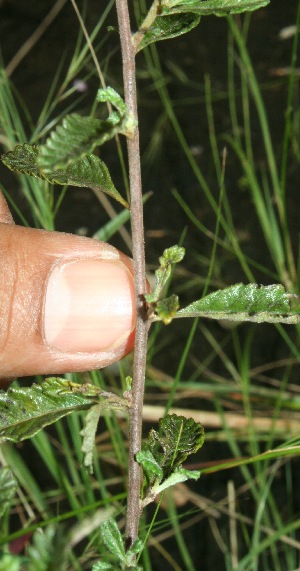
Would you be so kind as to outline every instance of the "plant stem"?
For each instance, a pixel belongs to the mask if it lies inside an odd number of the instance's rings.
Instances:
[[[141,447],[142,421],[142,409],[143,405],[147,343],[148,328],[145,299],[144,295],[146,291],[145,261],[142,192],[139,139],[139,130],[137,126],[133,139],[127,140],[131,204],[131,224],[133,248],[132,252],[134,265],[136,304],[136,326],[133,371],[132,406],[130,411],[129,444],[128,486],[126,529],[127,546],[130,547],[137,537],[140,513],[139,505],[141,481],[140,467],[134,457]],[[116,0],[116,4],[122,55],[124,91],[126,105],[129,113],[137,120],[136,77],[135,70],[135,54],[131,39],[130,21],[127,0]]]

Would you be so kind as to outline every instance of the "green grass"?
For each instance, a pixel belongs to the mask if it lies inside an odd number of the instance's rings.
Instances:
[[[295,571],[300,567],[298,463],[300,441],[299,336],[297,328],[250,325],[224,328],[217,323],[196,321],[154,326],[150,333],[147,381],[147,428],[155,425],[157,409],[165,414],[173,406],[188,415],[203,415],[207,443],[191,463],[203,473],[198,483],[182,484],[163,497],[160,507],[150,506],[142,518],[140,538],[150,537],[139,564],[147,571],[161,569],[197,571],[215,565],[230,571]],[[213,70],[198,84],[192,67],[187,72],[176,59],[176,40],[173,53],[152,45],[138,60],[141,115],[149,108],[155,118],[153,132],[143,140],[143,164],[151,187],[151,168],[176,147],[186,182],[156,190],[144,207],[150,228],[161,232],[163,246],[148,239],[148,254],[152,268],[157,251],[182,239],[187,251],[186,260],[175,270],[171,287],[185,303],[199,298],[203,293],[239,282],[283,283],[288,290],[298,293],[299,250],[290,216],[298,204],[293,205],[289,187],[299,169],[299,113],[297,109],[299,81],[296,71],[297,33],[290,45],[289,75],[278,83],[286,98],[280,113],[285,119],[280,142],[275,138],[265,99],[277,98],[273,79],[261,85],[248,43],[255,26],[255,16],[222,21],[227,30],[227,86],[218,87]],[[84,414],[74,414],[19,446],[4,445],[1,450],[0,463],[10,465],[20,485],[10,512],[1,519],[2,553],[8,555],[10,542],[29,531],[39,534],[51,525],[57,526],[66,543],[53,542],[61,559],[56,568],[65,560],[65,570],[90,570],[92,562],[107,551],[98,534],[99,521],[113,512],[124,530],[127,451],[127,420],[114,414],[101,418],[94,457],[94,472],[91,476],[82,466],[81,435]],[[80,74],[87,80],[95,74],[85,36],[80,32],[66,75],[58,72],[46,102],[42,103],[38,122],[34,126],[23,101],[2,70],[0,78],[0,117],[2,146],[9,151],[17,142],[40,141],[67,111],[88,106],[86,99],[75,97],[71,81]],[[21,198],[30,206],[30,221],[25,219],[17,197],[12,201],[8,189],[2,188],[22,222],[54,231],[57,212],[64,209],[65,189],[59,194],[45,183],[20,176],[17,181]],[[121,393],[131,364],[131,356],[114,368],[89,373],[90,381]],[[89,37],[95,43],[107,83],[112,81],[115,51],[101,61],[107,36],[104,32],[112,2]],[[185,128],[190,129],[199,114],[206,115],[206,133],[198,133],[197,140],[204,143],[207,161],[195,156]],[[157,211],[153,201],[176,210],[183,227],[166,218],[163,228],[156,227],[150,211]],[[117,232],[127,221],[123,212],[96,232],[98,239],[107,236],[121,248]],[[32,571],[40,569],[21,555],[17,569]],[[120,172],[124,174],[124,162],[119,145],[114,152],[121,157]],[[300,1],[293,24],[300,24]],[[137,15],[144,2],[133,2]],[[226,112],[226,123],[217,119]],[[80,374],[69,378],[80,383]],[[168,185],[168,175],[160,184]],[[252,227],[247,226],[250,211]],[[197,32],[201,38],[201,24]]]

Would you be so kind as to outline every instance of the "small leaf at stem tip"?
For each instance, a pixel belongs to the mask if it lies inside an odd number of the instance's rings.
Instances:
[[[112,87],[108,86],[109,87],[98,89],[96,97],[96,100],[101,103],[105,103],[108,102],[116,108],[120,115],[124,116],[127,112],[127,108],[125,103],[122,98]]]
[[[153,292],[145,295],[146,301],[151,304],[156,304],[161,297],[164,289],[171,275],[172,265],[174,265],[182,260],[185,254],[185,249],[177,245],[171,247],[166,249],[163,253],[163,255],[159,258],[160,266],[155,272],[156,286]]]
[[[185,248],[181,247],[177,245],[174,245],[164,250],[163,254],[159,259],[161,266],[164,267],[168,264],[175,264],[181,262],[184,257],[185,253]]]
[[[131,113],[128,113],[126,105],[121,96],[111,87],[108,87],[104,89],[99,89],[97,93],[97,102],[108,102],[116,108],[118,113],[116,113],[116,120],[115,124],[121,121],[122,126],[119,132],[129,138],[133,138],[138,123]],[[113,112],[108,116],[112,120]]]

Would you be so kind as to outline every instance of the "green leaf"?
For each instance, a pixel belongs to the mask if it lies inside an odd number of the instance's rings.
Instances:
[[[103,541],[110,552],[112,554],[123,563],[126,557],[125,548],[123,542],[122,536],[120,532],[116,522],[112,518],[108,519],[100,525],[100,531]]]
[[[293,294],[287,293],[282,285],[259,286],[256,284],[245,284],[239,283],[222,290],[214,292],[178,311],[175,317],[206,317],[220,320],[225,319],[236,321],[266,322],[275,323],[296,324],[300,322],[300,305],[292,303],[298,298]]]
[[[235,14],[260,8],[269,4],[270,0],[154,0],[147,14],[138,31],[133,37],[133,44],[137,52],[154,42],[171,38],[181,35],[189,31],[199,24],[201,15],[211,15],[224,16],[230,14]]]
[[[177,416],[176,414],[168,415],[164,418],[159,420],[159,433],[152,429],[149,434],[148,439],[142,446],[143,451],[150,451],[158,465],[162,468],[163,474],[163,479],[169,477],[176,467],[180,466],[190,454],[194,453],[203,445],[204,439],[204,431],[201,424],[195,422],[193,418],[188,419],[182,416]]]
[[[224,16],[224,15],[241,13],[247,11],[252,11],[263,7],[269,4],[270,0],[162,0],[161,4],[162,14],[171,14],[180,12],[193,12],[202,15],[211,15]]]
[[[75,411],[88,409],[95,404],[101,404],[103,408],[127,409],[129,403],[117,396],[103,391],[94,385],[78,385],[60,378],[50,378],[39,384],[35,384],[30,387],[10,388],[6,391],[0,391],[0,441],[7,440],[17,442],[31,437],[44,427]]]
[[[163,481],[163,483],[157,486],[154,486],[152,492],[156,495],[162,492],[166,489],[177,484],[188,480],[189,479],[198,480],[202,472],[195,470],[191,471],[185,469],[181,467],[177,467],[174,471],[167,479]]]
[[[190,31],[200,23],[200,16],[192,13],[187,13],[185,14],[175,14],[167,17],[157,16],[149,28],[143,28],[143,24],[139,30],[133,37],[133,42],[137,52],[143,49],[148,45],[154,42],[173,38],[184,34]]]
[[[102,406],[98,404],[94,405],[88,412],[85,418],[85,424],[84,428],[80,432],[80,434],[83,438],[81,450],[84,454],[83,465],[89,469],[90,474],[93,474],[93,450],[94,450],[96,434],[98,426],[99,419],[101,414]]]
[[[37,163],[38,156],[40,152],[40,146],[36,145],[31,145],[24,143],[26,144],[20,144],[15,147],[14,150],[6,153],[1,156],[2,161],[6,167],[15,172],[25,174],[39,178],[45,179],[44,174],[40,172],[39,167]]]
[[[120,117],[125,117],[127,112],[126,105],[121,96],[111,87],[105,88],[100,88],[97,93],[96,100],[101,103],[105,103],[109,102],[111,105],[115,107]],[[112,115],[110,113],[110,118]]]
[[[13,500],[16,493],[18,487],[18,483],[12,472],[9,467],[5,466],[0,469],[0,519],[8,508]]]
[[[57,127],[50,135],[41,149],[41,153],[38,160],[41,168],[45,173],[51,173],[59,169],[65,169],[72,162],[77,160],[81,157],[91,153],[95,147],[103,144],[119,133],[132,137],[137,124],[127,112],[126,104],[112,87],[98,90],[97,97],[97,101],[103,103],[108,102],[116,107],[116,111],[112,111],[106,120],[101,120],[93,117],[74,114],[67,115],[63,120],[62,124]]]
[[[73,185],[93,188],[105,192],[117,200],[128,209],[128,203],[118,192],[114,186],[105,163],[92,153],[93,149],[120,133],[129,137],[133,136],[137,123],[127,111],[126,106],[122,99],[112,88],[98,90],[97,97],[98,102],[108,102],[117,109],[111,112],[105,121],[93,117],[74,114],[67,115],[62,122],[49,136],[44,145],[19,145],[12,151],[3,155],[2,160],[6,166],[12,170],[46,180],[52,184],[56,183],[62,185]]]
[[[160,482],[163,477],[163,471],[159,464],[154,457],[151,451],[148,449],[139,451],[136,455],[136,459],[138,463],[142,466],[144,474],[145,474],[149,482],[153,482],[158,478]]]
[[[14,150],[2,155],[2,160],[5,165],[13,171],[25,174],[46,180],[51,184],[68,185],[91,188],[100,190],[111,196],[128,209],[129,204],[117,191],[111,179],[108,169],[103,161],[95,155],[88,155],[75,161],[70,164],[63,170],[54,170],[51,172],[44,172],[39,164],[39,160],[42,150],[42,146],[34,145],[25,144],[21,145],[17,145]]]
[[[160,266],[155,272],[156,284],[155,290],[151,293],[145,295],[146,301],[149,303],[154,304],[160,299],[170,277],[173,265],[179,263],[183,258],[185,254],[185,249],[176,245],[164,250],[163,255],[159,258]]]
[[[76,114],[66,115],[63,121],[49,136],[45,144],[41,146],[38,161],[40,169],[46,173],[50,174],[57,170],[66,168],[70,163],[87,154],[91,153],[95,147],[103,143],[110,138],[112,126],[111,122],[104,121],[91,117],[86,117]]]
[[[81,187],[86,187],[102,191],[116,200],[128,209],[129,207],[128,203],[119,193],[116,189],[111,179],[109,171],[104,162],[98,157],[92,154],[84,157],[67,166],[65,170],[53,172],[51,175],[47,176],[49,182],[64,185],[66,184]]]

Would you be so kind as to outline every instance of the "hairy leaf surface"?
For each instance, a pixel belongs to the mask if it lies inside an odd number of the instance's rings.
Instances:
[[[100,530],[102,538],[106,546],[112,555],[113,554],[120,561],[124,561],[126,555],[122,537],[116,522],[111,518],[100,524]]]
[[[59,378],[50,378],[39,384],[35,384],[30,387],[10,388],[6,391],[0,391],[0,440],[10,440],[16,442],[32,437],[40,430],[74,411],[85,410],[98,403],[107,408],[126,408],[125,401],[112,394],[105,392],[93,385],[78,385]]]
[[[115,107],[106,120],[102,120],[89,116],[82,116],[76,113],[68,115],[64,118],[62,124],[57,127],[50,135],[41,149],[41,154],[38,159],[41,169],[46,172],[50,173],[58,169],[65,169],[71,162],[76,161],[83,156],[92,153],[95,147],[103,144],[119,133],[123,134],[129,137],[133,135],[136,123],[127,112],[126,106],[119,94],[111,87],[98,90],[96,100],[102,103],[108,102]]]
[[[84,454],[84,458],[83,463],[85,467],[89,469],[90,473],[93,474],[93,449],[94,451],[96,433],[101,413],[101,405],[95,405],[88,410],[85,420],[85,424],[84,428],[79,432],[83,439],[81,450]]]
[[[161,6],[162,6],[162,14],[168,14],[176,12],[194,12],[200,15],[212,15],[223,16],[229,14],[235,14],[247,11],[252,11],[263,7],[269,4],[270,0],[162,0]]]
[[[146,17],[142,23],[138,31],[133,37],[133,43],[137,52],[141,50],[151,43],[162,40],[173,38],[188,32],[198,25],[202,15],[210,15],[225,16],[229,14],[235,14],[247,11],[252,11],[265,6],[269,4],[270,0],[159,0],[154,0],[152,5]]]
[[[173,471],[183,463],[190,454],[194,453],[203,445],[204,439],[204,431],[202,425],[196,422],[191,418],[188,419],[182,416],[177,416],[176,414],[168,415],[164,418],[159,420],[159,433],[153,429],[149,432],[148,440],[142,444],[142,451],[150,451],[154,459],[162,469],[164,479],[168,477]]]
[[[149,294],[144,295],[148,303],[156,303],[160,299],[165,288],[171,275],[172,267],[176,264],[180,262],[183,258],[185,254],[185,248],[176,245],[169,248],[165,249],[161,257],[159,258],[160,266],[155,272],[156,284],[154,291]]]
[[[176,317],[206,317],[216,319],[227,319],[235,321],[244,321],[295,324],[300,322],[300,306],[298,303],[297,296],[287,293],[282,285],[278,284],[266,286],[259,286],[256,284],[249,284],[245,285],[240,283],[212,293],[182,309],[177,312]]]
[[[11,170],[46,180],[52,184],[69,185],[92,188],[102,191],[111,196],[128,209],[128,204],[116,189],[111,179],[108,169],[103,161],[95,155],[88,155],[72,162],[64,169],[53,170],[52,172],[46,172],[40,167],[39,160],[42,151],[42,147],[37,145],[22,144],[24,145],[17,145],[14,150],[2,155],[2,161]]]
[[[154,42],[173,38],[179,36],[188,32],[198,25],[200,21],[200,16],[192,13],[187,13],[185,14],[174,14],[167,17],[157,16],[149,28],[147,29],[140,28],[138,32],[134,35],[133,40],[137,52],[143,49],[148,45]]]

